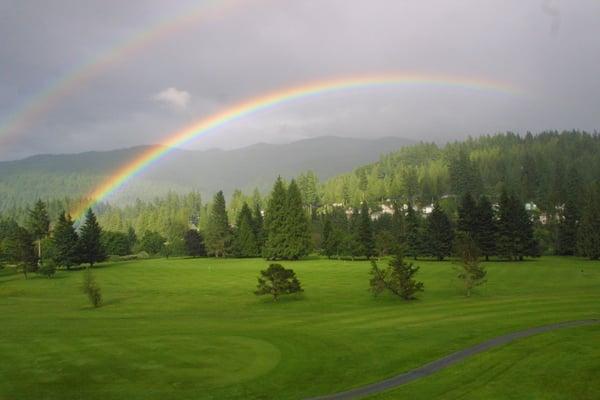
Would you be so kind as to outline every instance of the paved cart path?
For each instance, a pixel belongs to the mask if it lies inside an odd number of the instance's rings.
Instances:
[[[559,329],[581,326],[596,324],[600,324],[600,319],[588,319],[562,322],[536,327],[499,336],[484,342],[459,351],[415,369],[388,379],[365,386],[334,394],[313,398],[312,400],[352,400],[392,389],[417,379],[428,376],[436,372],[474,355],[485,351],[495,347],[501,346],[516,340],[527,337]]]

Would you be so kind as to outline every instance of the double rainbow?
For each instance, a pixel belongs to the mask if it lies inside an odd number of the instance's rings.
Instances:
[[[16,138],[66,97],[75,92],[93,78],[97,76],[104,70],[131,57],[149,46],[206,18],[214,16],[216,12],[226,10],[239,0],[204,0],[201,5],[188,9],[174,17],[156,24],[146,29],[80,65],[58,79],[48,84],[45,89],[39,92],[11,114],[6,120],[0,124],[0,145],[5,148],[12,139]]]
[[[122,167],[86,196],[87,200],[71,213],[76,218],[80,218],[86,209],[105,199],[131,179],[139,174],[147,167],[168,154],[174,149],[187,143],[211,131],[222,127],[234,121],[252,114],[296,100],[328,93],[345,90],[395,85],[403,86],[428,85],[452,87],[482,91],[489,91],[512,95],[519,94],[520,90],[509,84],[495,81],[462,77],[410,74],[382,74],[356,77],[340,78],[331,80],[319,81],[308,84],[286,88],[247,100],[202,119],[184,129],[170,135],[163,141],[159,147],[153,147]]]

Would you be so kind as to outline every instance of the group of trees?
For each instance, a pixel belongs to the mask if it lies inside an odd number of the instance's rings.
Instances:
[[[51,222],[47,212],[45,203],[39,200],[30,211],[27,226],[23,228],[13,220],[5,220],[0,223],[0,261],[15,265],[21,269],[25,275],[29,272],[37,271],[49,276],[54,273],[54,266],[63,266],[67,268],[84,263],[89,263],[92,267],[95,262],[104,260],[106,256],[102,242],[102,230],[91,209],[87,212],[85,220],[78,233],[75,229],[73,221],[69,215],[62,213],[51,230]]]
[[[241,257],[256,257],[261,255],[270,260],[285,259],[297,259],[308,254],[312,246],[308,216],[303,206],[302,196],[295,179],[286,186],[282,178],[278,178],[275,183],[264,213],[264,217],[259,204],[255,205],[254,210],[244,201],[233,226],[229,222],[225,199],[222,192],[218,192],[215,196],[209,216],[206,231],[206,243],[208,254],[218,257],[226,256]]]
[[[456,231],[466,232],[474,239],[481,253],[487,259],[492,256],[515,260],[528,256],[539,256],[539,249],[533,234],[533,222],[523,203],[515,196],[503,192],[497,213],[488,198],[483,195],[477,203],[469,193],[465,194],[458,209],[457,222],[453,220],[437,201],[425,217],[409,203],[406,208],[396,204],[392,215],[382,214],[372,221],[367,203],[363,201],[360,211],[355,208],[348,218],[343,208],[335,208],[323,216],[322,243],[321,248],[323,253],[329,257],[364,257],[368,259],[376,254],[381,256],[401,251],[408,256],[415,258],[422,257],[433,257],[440,261],[453,254]]]

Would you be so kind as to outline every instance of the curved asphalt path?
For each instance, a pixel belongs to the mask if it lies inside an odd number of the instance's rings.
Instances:
[[[600,324],[600,319],[589,319],[587,320],[579,320],[556,323],[523,330],[496,337],[484,342],[449,355],[420,367],[407,372],[376,383],[339,393],[313,398],[309,400],[352,400],[392,389],[412,381],[432,374],[467,358],[471,356],[485,351],[511,342],[515,340],[559,329],[581,326],[596,324]]]

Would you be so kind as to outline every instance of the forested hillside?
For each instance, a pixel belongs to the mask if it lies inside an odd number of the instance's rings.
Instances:
[[[516,193],[523,201],[534,202],[542,211],[550,211],[566,202],[569,195],[580,193],[582,188],[600,179],[600,135],[573,131],[569,132],[544,132],[537,135],[528,134],[523,137],[512,133],[485,136],[442,146],[424,143],[403,148],[393,153],[383,156],[379,162],[358,168],[351,173],[338,176],[326,182],[321,191],[322,203],[342,202],[349,205],[358,205],[364,198],[371,203],[386,199],[409,200],[422,205],[431,204],[437,199],[450,195],[461,196],[468,191],[476,197],[483,193],[497,200],[502,189]]]
[[[110,199],[111,203],[117,205],[131,205],[138,199],[147,201],[173,192],[183,194],[194,190],[207,197],[222,189],[226,195],[231,195],[236,188],[248,191],[258,188],[266,192],[275,178],[279,175],[289,179],[306,170],[311,169],[325,179],[350,170],[359,165],[377,160],[381,153],[394,150],[413,142],[404,139],[391,137],[371,140],[334,137],[319,137],[286,144],[258,144],[240,149],[225,151],[221,150],[193,151],[175,150],[146,170]],[[40,198],[47,200],[51,199],[74,198],[83,196],[113,172],[150,148],[142,147],[110,151],[60,155],[40,155],[17,161],[0,162],[0,211],[5,211],[23,206]]]

